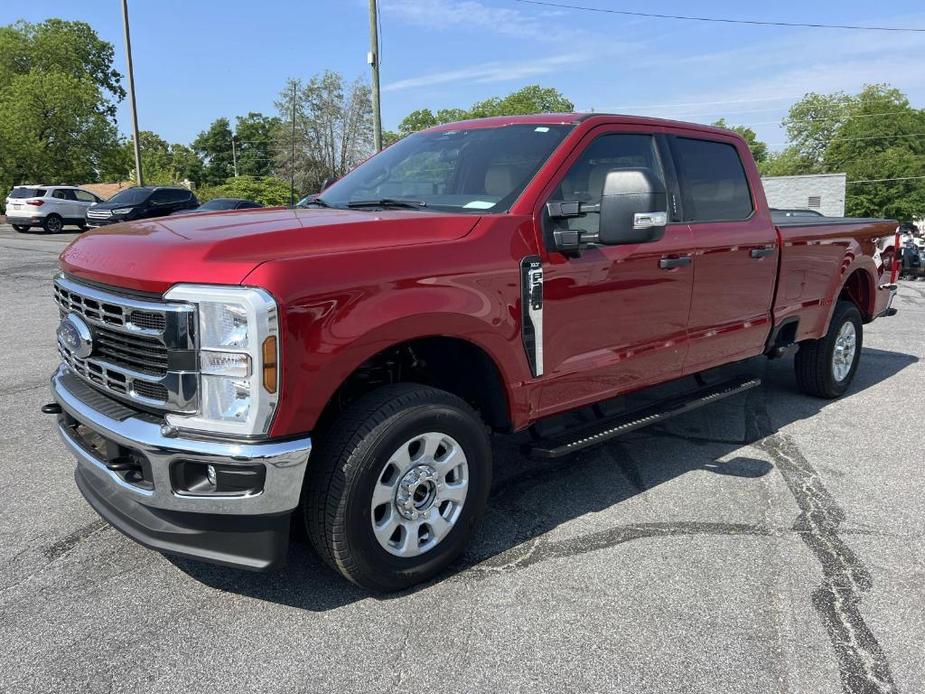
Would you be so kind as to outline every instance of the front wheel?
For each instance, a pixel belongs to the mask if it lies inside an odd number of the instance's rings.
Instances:
[[[451,393],[415,384],[393,384],[369,393],[351,405],[328,430],[318,448],[318,456],[312,458],[303,507],[308,535],[321,558],[351,581],[373,591],[399,590],[433,577],[462,552],[486,506],[491,477],[491,448],[487,431],[477,414],[463,401]]]
[[[830,399],[838,398],[845,393],[853,380],[859,363],[863,337],[862,317],[857,307],[849,301],[839,301],[835,308],[827,334],[821,339],[802,342],[795,358],[795,366],[798,386],[802,392],[819,397]]]

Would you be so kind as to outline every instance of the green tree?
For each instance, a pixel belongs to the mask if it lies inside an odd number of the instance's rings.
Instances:
[[[277,206],[289,204],[289,182],[272,176],[260,177],[241,175],[228,179],[225,183],[219,186],[205,187],[197,190],[197,198],[203,202],[219,197],[243,198],[255,201],[267,206]]]
[[[192,149],[203,159],[202,181],[209,185],[217,185],[222,183],[233,174],[232,132],[228,118],[221,117],[215,120],[208,129],[200,133],[192,144]]]
[[[570,112],[574,110],[574,104],[555,88],[545,88],[538,85],[528,85],[504,97],[493,97],[477,103],[468,111],[468,117],[473,118],[508,115],[520,115],[550,112]]]
[[[101,39],[87,23],[53,19],[37,24],[19,22],[0,28],[0,187],[5,188],[16,183],[42,181],[95,181],[101,171],[119,158],[119,139],[114,120],[115,104],[124,97],[120,74],[112,68],[113,46]]]
[[[925,110],[913,108],[901,91],[884,84],[867,86],[855,96],[839,92],[831,94],[808,94],[791,108],[783,123],[791,143],[789,147],[768,160],[762,172],[771,175],[786,175],[843,171],[849,177],[845,211],[850,215],[895,217],[904,220],[925,215],[925,177],[925,129]]]
[[[33,71],[15,77],[8,86],[0,90],[0,185],[5,191],[13,184],[27,182],[83,182],[96,180],[104,161],[118,146],[118,134],[114,125],[99,109],[99,93],[91,81],[56,71],[44,72]]]
[[[235,136],[237,151],[238,171],[239,175],[249,175],[259,177],[268,176],[272,170],[274,147],[274,141],[282,124],[279,118],[264,115],[260,113],[251,112],[244,116],[236,117]]]
[[[739,125],[735,126],[729,126],[723,117],[713,123],[714,126],[728,129],[733,131],[743,137],[750,149],[753,157],[759,166],[768,159],[768,149],[767,144],[759,140],[755,131],[748,127]]]
[[[122,75],[113,68],[114,49],[112,45],[99,37],[88,23],[77,21],[70,21],[54,18],[37,24],[20,21],[8,26],[0,27],[0,89],[8,86],[14,77],[34,71],[43,72],[60,72],[78,79],[88,79],[102,92],[107,93],[116,101],[121,101],[126,94],[121,84]],[[116,106],[107,101],[97,105],[113,120]]]
[[[476,103],[469,109],[452,108],[440,109],[435,113],[426,108],[416,110],[407,115],[399,124],[399,135],[404,136],[440,124],[475,118],[508,115],[522,115],[547,112],[569,112],[574,110],[574,104],[554,88],[545,88],[538,85],[529,85],[504,97],[493,97]]]

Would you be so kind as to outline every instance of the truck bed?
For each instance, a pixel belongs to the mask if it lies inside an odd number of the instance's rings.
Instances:
[[[774,324],[778,326],[785,322],[798,321],[795,340],[818,339],[824,335],[832,308],[837,300],[839,288],[844,284],[868,321],[886,309],[890,292],[882,286],[890,280],[879,260],[876,242],[879,238],[894,235],[897,223],[892,220],[869,218],[807,218],[782,217],[774,220],[781,252],[779,273],[773,308]]]

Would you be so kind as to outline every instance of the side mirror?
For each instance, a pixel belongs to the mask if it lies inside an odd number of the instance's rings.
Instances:
[[[663,183],[650,168],[621,168],[611,170],[606,174],[600,206],[599,243],[609,245],[644,243],[657,241],[662,237],[668,222],[668,207],[667,192]]]
[[[324,179],[322,183],[320,188],[319,193],[323,192],[325,190],[338,180],[333,177],[329,177]]]

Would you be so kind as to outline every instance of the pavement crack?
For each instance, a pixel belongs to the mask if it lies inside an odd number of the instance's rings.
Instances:
[[[812,592],[811,601],[825,628],[837,658],[843,691],[847,694],[893,694],[898,692],[887,658],[875,636],[866,623],[860,610],[862,595],[871,589],[873,582],[871,574],[858,556],[839,535],[839,527],[846,519],[846,513],[826,488],[821,477],[802,453],[794,440],[786,435],[774,432],[767,410],[759,398],[750,398],[746,410],[746,424],[755,446],[770,456],[795,499],[800,512],[792,527],[821,565],[823,577],[822,584]]]

